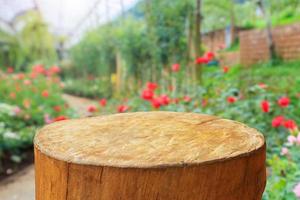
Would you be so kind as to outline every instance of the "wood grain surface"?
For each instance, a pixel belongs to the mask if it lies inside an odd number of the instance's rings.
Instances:
[[[36,196],[36,200],[172,200],[257,200],[261,199],[266,180],[265,157],[266,148],[263,136],[259,132],[240,123],[207,115],[169,112],[142,112],[138,113],[120,114],[73,120],[69,120],[48,125],[39,131],[35,138]]]

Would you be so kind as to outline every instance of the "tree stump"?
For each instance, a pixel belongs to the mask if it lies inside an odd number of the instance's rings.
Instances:
[[[189,113],[163,112],[138,112],[134,113],[119,114],[79,119],[68,120],[50,124],[39,130],[35,138],[36,200],[257,200],[261,199],[265,187],[266,179],[265,157],[266,149],[264,138],[261,133],[238,122],[218,118],[213,116]]]

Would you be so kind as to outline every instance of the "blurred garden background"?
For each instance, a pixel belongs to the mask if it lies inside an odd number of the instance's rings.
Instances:
[[[34,182],[31,172],[26,178],[30,182],[18,189],[19,172],[26,168],[33,169],[33,155],[32,140],[36,130],[43,125],[72,118],[122,112],[149,111],[161,110],[212,114],[242,122],[262,132],[267,140],[267,167],[268,180],[263,200],[293,200],[300,199],[300,136],[298,126],[300,122],[300,0],[0,0],[0,199],[34,199],[32,187],[25,188]],[[5,196],[3,187],[7,191],[15,191],[12,198]],[[13,183],[4,182],[13,176]],[[25,198],[22,191],[29,195]]]

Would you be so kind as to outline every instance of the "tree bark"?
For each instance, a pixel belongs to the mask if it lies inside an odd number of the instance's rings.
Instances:
[[[263,136],[255,130],[237,122],[221,119],[213,116],[188,113],[164,112],[139,112],[104,116],[82,119],[69,120],[58,122],[48,125],[40,130],[35,139],[36,200],[208,200],[218,200],[222,199],[239,200],[260,200],[266,183],[266,170],[265,166],[266,150]]]
[[[202,1],[200,0],[196,0],[196,4],[195,19],[195,54],[196,58],[200,57],[201,55],[201,5]],[[197,83],[200,84],[202,83],[202,76],[203,66],[200,64],[195,64],[197,79]]]

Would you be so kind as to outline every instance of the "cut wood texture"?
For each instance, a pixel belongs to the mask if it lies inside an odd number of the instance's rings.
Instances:
[[[265,157],[266,151],[264,138],[261,133],[241,123],[212,116],[199,114],[170,112],[138,112],[134,113],[119,114],[79,119],[68,120],[50,124],[39,130],[35,138],[36,200],[260,200],[265,187],[266,179]]]

